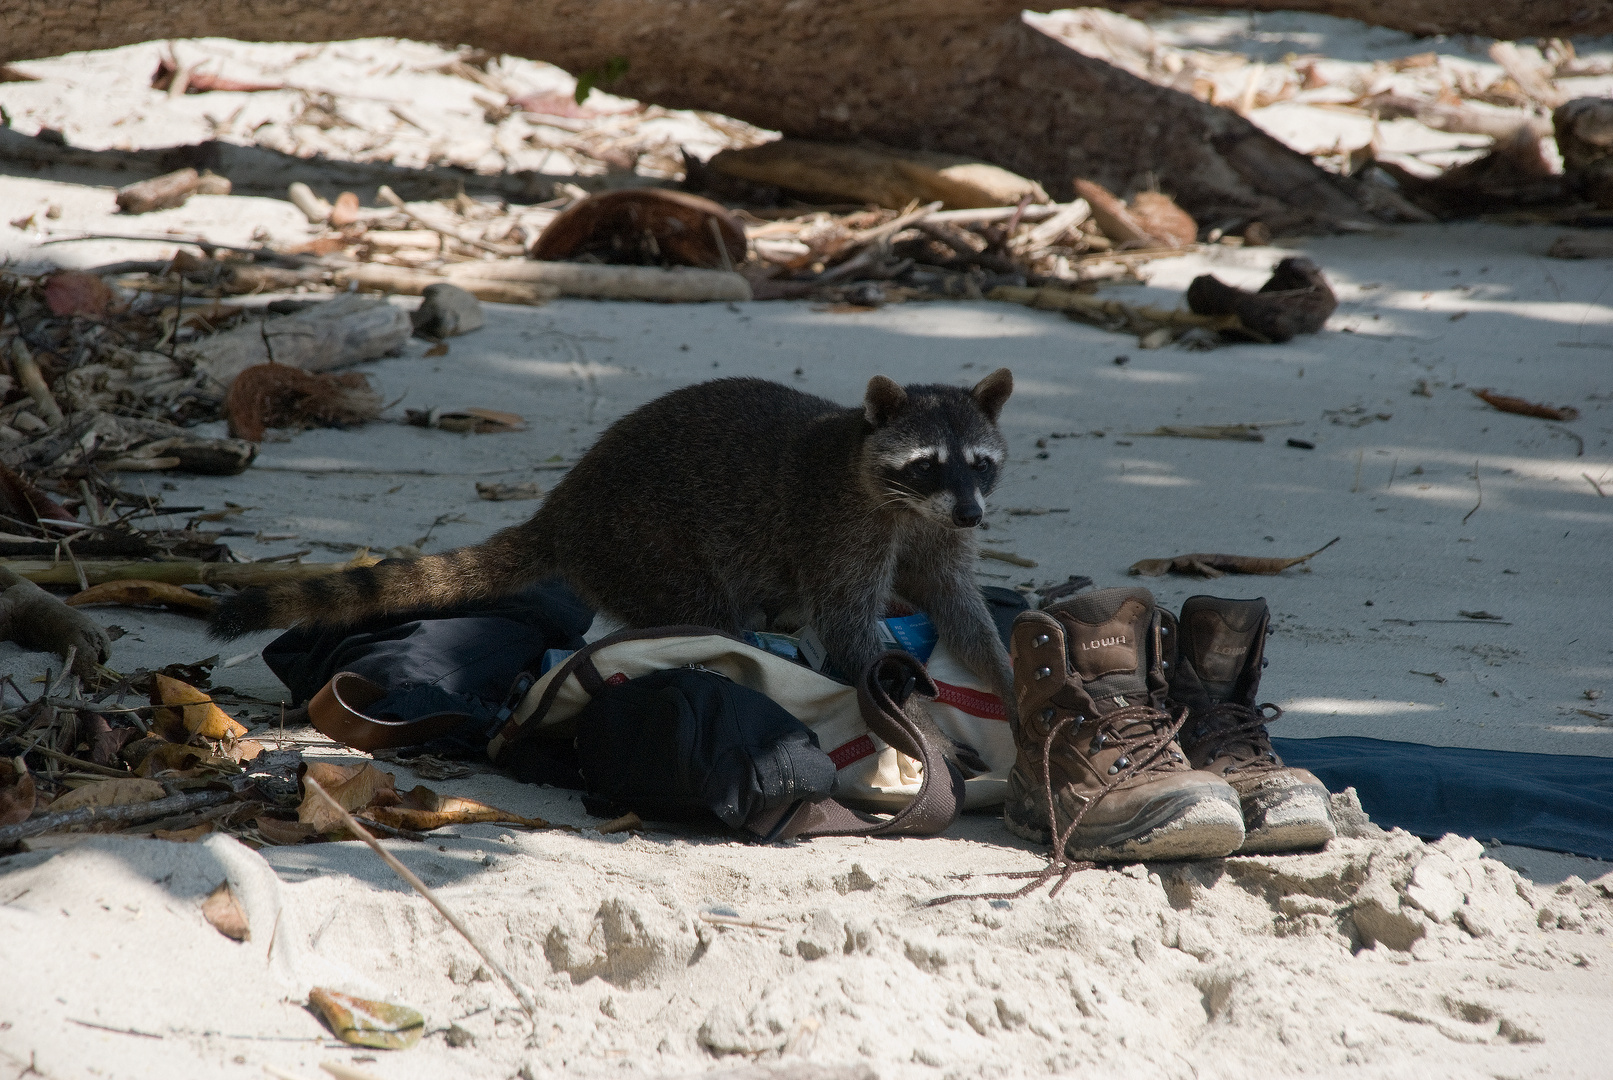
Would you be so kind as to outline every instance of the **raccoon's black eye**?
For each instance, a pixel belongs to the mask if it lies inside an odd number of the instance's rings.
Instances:
[[[913,462],[907,467],[910,471],[922,475],[927,474],[935,468],[936,464],[935,459],[923,458]]]
[[[993,463],[988,459],[981,458],[977,460],[973,463],[972,467],[976,472],[983,473],[989,472]]]

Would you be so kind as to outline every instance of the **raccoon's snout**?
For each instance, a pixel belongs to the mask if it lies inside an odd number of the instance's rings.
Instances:
[[[951,516],[952,523],[959,528],[973,528],[979,525],[983,516],[978,500],[972,499],[967,502],[958,501],[954,503]]]

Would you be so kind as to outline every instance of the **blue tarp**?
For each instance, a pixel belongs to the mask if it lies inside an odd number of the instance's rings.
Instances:
[[[1273,746],[1286,763],[1311,770],[1334,792],[1354,786],[1364,810],[1378,824],[1430,838],[1450,833],[1613,861],[1613,758],[1496,751],[1432,746],[1359,737],[1330,737],[1310,739],[1272,739]]]

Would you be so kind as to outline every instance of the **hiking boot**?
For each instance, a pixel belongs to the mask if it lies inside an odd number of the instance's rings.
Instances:
[[[1246,835],[1239,854],[1266,854],[1318,848],[1335,837],[1326,787],[1308,770],[1286,766],[1272,749],[1266,724],[1282,715],[1274,704],[1255,705],[1263,664],[1263,648],[1270,618],[1265,599],[1235,600],[1194,595],[1184,603],[1176,634],[1167,634],[1167,648],[1176,658],[1168,664],[1171,706],[1189,709],[1179,738],[1194,768],[1226,780],[1239,794]]]
[[[1003,820],[1014,834],[1048,844],[1061,837],[1066,856],[1078,860],[1113,861],[1222,857],[1237,849],[1243,840],[1243,820],[1234,791],[1219,778],[1193,769],[1174,736],[1181,722],[1162,710],[1167,688],[1162,665],[1160,616],[1151,593],[1141,588],[1111,588],[1078,596],[1045,610],[1023,612],[1014,622],[1011,648],[1018,713],[1015,731],[1017,759],[1011,772]]]

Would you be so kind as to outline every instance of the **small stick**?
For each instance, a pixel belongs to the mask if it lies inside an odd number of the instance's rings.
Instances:
[[[707,217],[707,223],[717,248],[721,262],[722,269],[727,272],[734,272],[734,267],[721,229],[716,219]]]
[[[340,817],[347,828],[381,857],[392,870],[433,906],[503,980],[531,1019],[537,1021],[537,1005],[533,998],[416,875],[387,850],[337,801],[331,796],[310,776],[304,776],[304,782],[307,787],[321,797]]]
[[[703,921],[712,925],[754,929],[775,932],[784,932],[786,928],[740,917],[724,915],[712,912],[700,912],[698,917]]]
[[[1478,472],[1479,462],[1475,460],[1474,473],[1473,473],[1478,493],[1478,500],[1473,508],[1466,514],[1462,520],[1462,524],[1465,525],[1470,517],[1482,506],[1482,486]]]
[[[1386,486],[1386,491],[1392,490],[1392,486],[1398,467],[1398,457],[1396,457],[1393,462],[1390,476]]]
[[[1600,484],[1597,480],[1590,477],[1588,473],[1582,473],[1582,475],[1597,493],[1601,497],[1607,497],[1607,493],[1602,488]]]
[[[1577,444],[1576,456],[1580,457],[1584,457],[1584,441],[1582,436],[1568,428],[1552,425],[1551,430],[1559,432],[1575,440]]]
[[[491,253],[506,256],[524,254],[518,246],[496,244],[463,235],[458,231],[432,222],[411,210],[403,200],[386,185],[381,185],[377,193],[379,198],[399,210],[412,220],[426,228],[448,238]]]
[[[203,791],[172,796],[147,802],[114,806],[86,806],[40,817],[0,828],[0,851],[8,848],[25,838],[76,825],[102,821],[128,823],[151,820],[228,801],[235,793],[222,791]]]
[[[62,424],[64,416],[44,380],[41,370],[20,335],[12,340],[12,361],[20,384],[33,400],[47,422],[53,426]]]
[[[1358,493],[1360,489],[1360,481],[1364,456],[1364,450],[1358,450],[1354,479],[1352,483],[1351,493]]]

